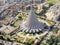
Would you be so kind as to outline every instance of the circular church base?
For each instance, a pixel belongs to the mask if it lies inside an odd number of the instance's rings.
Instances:
[[[24,31],[23,29],[19,31],[24,32],[27,34],[39,34],[44,32],[40,30],[29,30],[25,29]]]

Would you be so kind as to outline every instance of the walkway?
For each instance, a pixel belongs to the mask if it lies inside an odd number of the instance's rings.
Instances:
[[[42,41],[46,38],[49,32],[47,32],[41,39],[40,41],[35,44],[37,45],[41,45]]]

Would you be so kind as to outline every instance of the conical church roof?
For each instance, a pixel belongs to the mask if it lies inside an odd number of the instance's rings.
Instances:
[[[37,31],[37,33],[41,31],[43,29],[44,29],[45,26],[48,26],[46,24],[42,22],[37,20],[37,15],[34,13],[33,8],[29,11],[31,12],[29,13],[27,21],[22,23],[20,26],[22,30],[22,31],[30,33],[36,33]]]

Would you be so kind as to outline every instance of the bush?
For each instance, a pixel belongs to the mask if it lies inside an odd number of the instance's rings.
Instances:
[[[17,18],[20,20],[22,20],[22,17],[20,16]]]

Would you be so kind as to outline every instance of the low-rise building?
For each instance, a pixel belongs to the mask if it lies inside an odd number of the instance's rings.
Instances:
[[[48,20],[52,20],[53,21],[54,16],[59,15],[60,13],[60,3],[58,3],[50,7],[46,14],[45,14]]]

